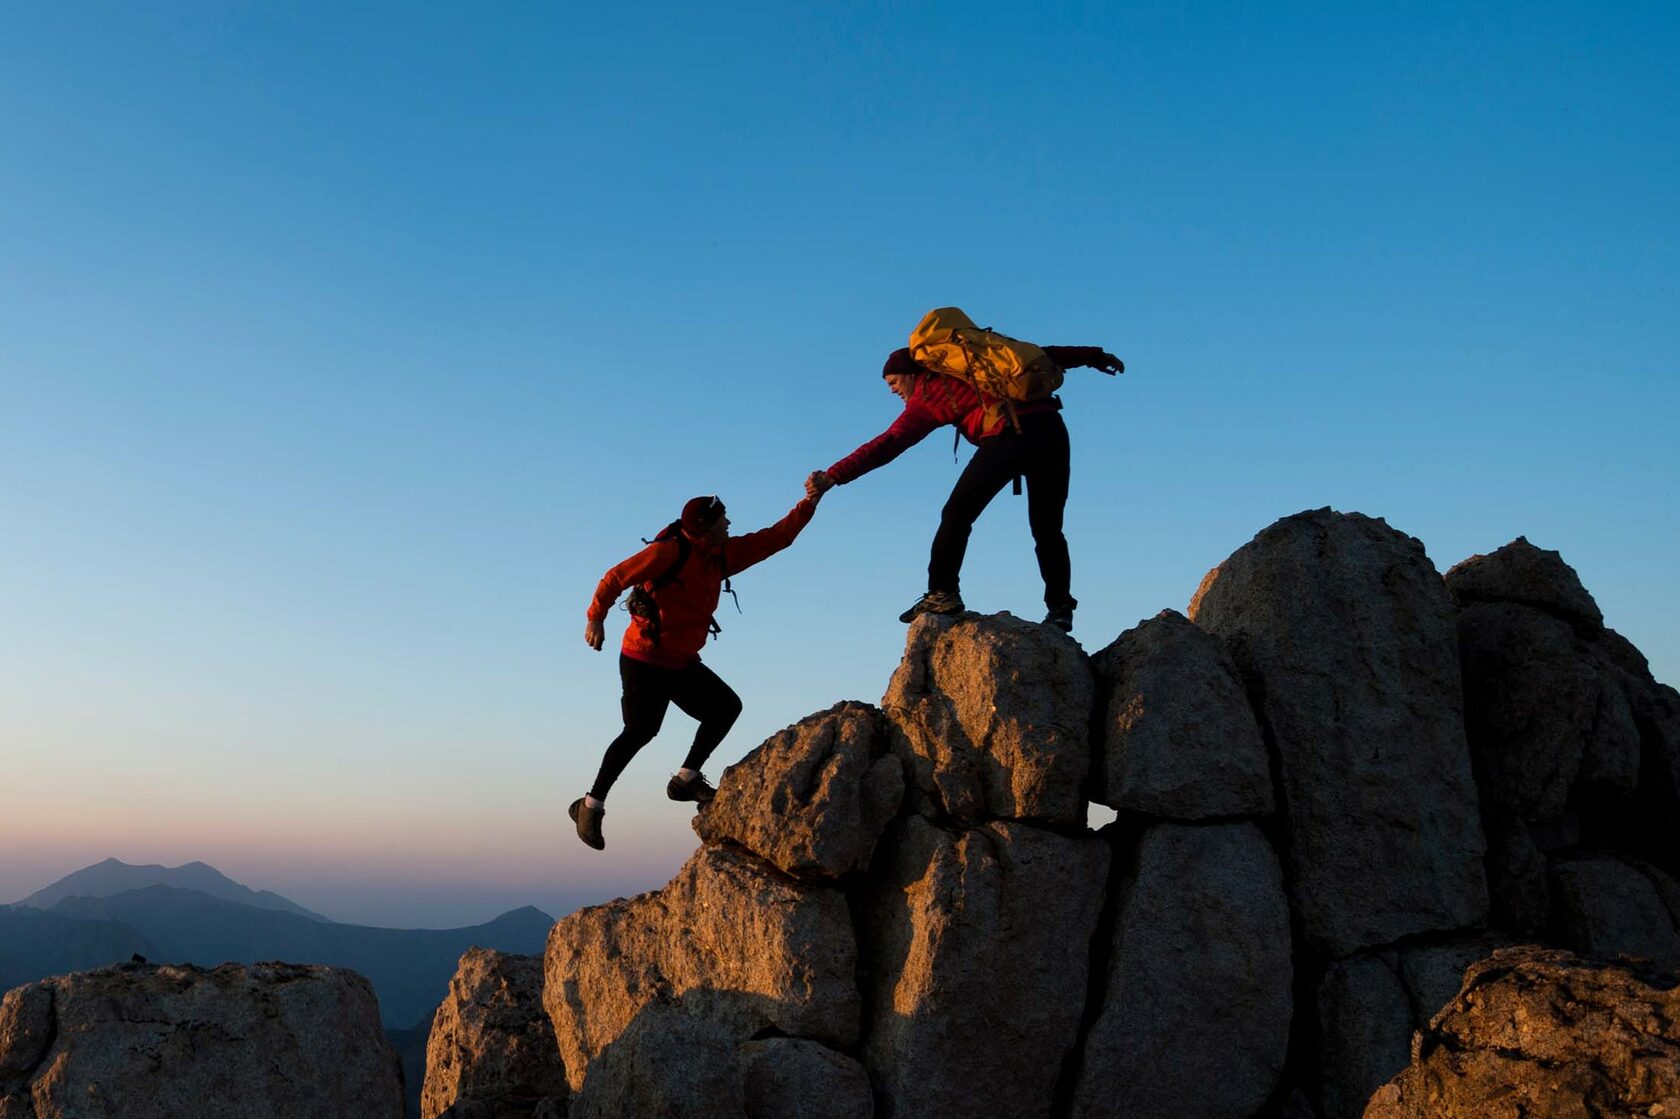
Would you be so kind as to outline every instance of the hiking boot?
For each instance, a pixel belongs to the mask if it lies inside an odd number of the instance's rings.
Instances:
[[[1054,627],[1064,632],[1071,632],[1073,625],[1074,605],[1070,604],[1053,607],[1049,609],[1042,623]]]
[[[963,612],[965,608],[960,593],[929,590],[915,604],[899,616],[900,622],[909,623],[922,614],[952,615]]]
[[[590,807],[584,798],[579,798],[570,804],[568,814],[575,824],[579,838],[588,846],[597,850],[604,850],[604,839],[601,826],[605,811],[604,807]]]
[[[697,774],[693,779],[685,781],[680,774],[674,774],[667,785],[667,795],[670,800],[681,802],[696,802],[703,805],[711,802],[716,794],[716,788],[701,774]]]

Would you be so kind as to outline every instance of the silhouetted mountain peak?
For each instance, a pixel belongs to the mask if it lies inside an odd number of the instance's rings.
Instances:
[[[228,878],[213,867],[201,861],[194,861],[175,867],[156,865],[131,865],[112,857],[73,873],[16,903],[21,906],[50,910],[66,898],[106,898],[133,890],[162,886],[192,890],[221,900],[264,910],[283,912],[318,922],[330,922],[327,918],[270,891],[256,891]]]

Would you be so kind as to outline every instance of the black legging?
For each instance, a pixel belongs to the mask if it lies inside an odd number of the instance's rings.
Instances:
[[[692,746],[683,762],[683,768],[699,770],[729,731],[743,709],[739,696],[711,670],[698,661],[682,669],[661,668],[621,654],[619,662],[623,688],[622,709],[625,728],[608,747],[590,795],[602,800],[636,753],[657,735],[670,703],[700,722]]]
[[[1070,593],[1071,565],[1063,527],[1063,515],[1069,489],[1070,457],[1068,432],[1059,413],[1051,411],[1022,416],[1019,434],[1007,426],[1001,434],[983,439],[957,481],[943,509],[940,525],[932,543],[928,589],[956,593],[959,589],[959,575],[972,526],[990,502],[1015,476],[1025,477],[1029,522],[1045,587],[1045,603],[1053,609],[1074,604]]]

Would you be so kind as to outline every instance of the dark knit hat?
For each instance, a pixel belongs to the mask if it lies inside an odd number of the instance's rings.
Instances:
[[[913,375],[926,371],[911,356],[910,351],[905,347],[892,352],[887,359],[883,367],[882,376],[897,375]]]
[[[680,519],[683,530],[692,536],[702,535],[707,527],[725,515],[725,505],[716,495],[693,498],[684,505]]]

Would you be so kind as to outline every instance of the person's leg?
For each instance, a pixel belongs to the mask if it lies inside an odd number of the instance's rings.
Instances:
[[[680,710],[699,721],[694,741],[682,764],[682,768],[698,772],[735,723],[742,710],[742,702],[736,693],[704,664],[698,662],[678,673],[673,685],[670,698]]]
[[[958,593],[960,572],[972,526],[990,502],[1017,474],[1020,437],[1014,431],[1007,431],[1002,434],[983,440],[959,477],[941,513],[941,521],[932,544],[928,572],[928,588],[930,592]]]
[[[612,786],[637,752],[655,737],[660,728],[671,697],[671,681],[679,674],[620,654],[620,667],[623,689],[622,708],[625,728],[608,747],[590,794],[598,800],[605,800]]]
[[[1035,544],[1035,551],[1045,587],[1045,603],[1050,610],[1071,609],[1074,603],[1070,590],[1071,566],[1069,551],[1063,529],[1064,512],[1069,490],[1070,468],[1070,449],[1067,428],[1058,413],[1038,413],[1029,418],[1022,436],[1022,469],[1027,485],[1029,523]]]

